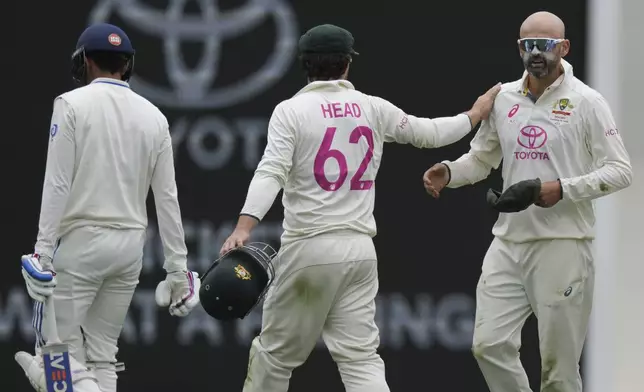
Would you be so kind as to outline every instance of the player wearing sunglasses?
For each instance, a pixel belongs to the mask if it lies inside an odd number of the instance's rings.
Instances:
[[[528,37],[517,40],[526,71],[535,79],[535,82],[542,84],[552,83],[560,74],[557,68],[560,64],[561,58],[567,54],[570,48],[570,43],[567,39],[559,38]]]
[[[477,302],[473,351],[491,392],[531,392],[530,386],[519,357],[522,327],[529,316],[535,314],[538,321],[541,358],[541,392],[582,392],[582,382],[579,371],[579,363],[587,331],[594,289],[594,260],[592,246],[595,219],[592,200],[628,187],[632,180],[631,162],[606,100],[598,93],[573,75],[573,67],[562,58],[571,50],[563,22],[552,13],[538,12],[527,18],[520,29],[519,50],[526,71],[520,80],[504,84],[495,101],[493,111],[472,140],[470,151],[455,161],[439,163],[424,173],[426,190],[436,198],[445,186],[453,188],[475,183],[484,179],[503,162],[503,193],[492,204],[501,213],[493,229],[494,239],[483,261],[482,272],[477,288]]]

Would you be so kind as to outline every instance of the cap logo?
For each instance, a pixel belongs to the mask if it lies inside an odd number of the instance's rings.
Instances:
[[[116,46],[120,46],[122,42],[122,40],[120,36],[117,34],[113,33],[108,36],[108,42],[113,45]]]

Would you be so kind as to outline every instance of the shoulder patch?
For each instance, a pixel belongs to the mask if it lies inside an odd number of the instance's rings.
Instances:
[[[52,124],[52,125],[49,132],[50,136],[50,139],[53,140],[56,135],[58,131],[58,124]]]

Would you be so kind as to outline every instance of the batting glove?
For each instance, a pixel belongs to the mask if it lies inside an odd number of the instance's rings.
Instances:
[[[198,272],[188,271],[177,271],[168,273],[165,280],[159,283],[156,289],[155,295],[155,299],[158,305],[162,307],[169,306],[169,311],[171,315],[179,317],[186,317],[199,303],[199,291],[201,283]]]
[[[45,302],[48,297],[52,295],[57,283],[55,270],[53,270],[52,261],[49,257],[36,254],[28,254],[21,257],[22,275],[25,281],[28,293],[33,300],[41,302]]]
[[[32,355],[24,351],[20,351],[15,354],[14,358],[23,370],[33,388],[38,392],[48,392],[46,379],[44,371],[44,367],[43,360],[41,355]],[[97,384],[97,378],[91,370],[79,362],[71,355],[69,357],[70,363],[72,383],[76,384],[83,380],[91,380],[96,387],[94,388],[88,387],[87,383],[83,384],[87,387],[82,391],[93,392],[100,392]],[[63,389],[72,391],[72,386],[68,386],[69,389]],[[74,386],[73,390],[78,390]]]
[[[21,366],[33,388],[38,392],[47,392],[47,388],[44,373],[44,368],[42,358],[38,356],[33,356],[26,352],[17,352],[14,357],[17,363]]]

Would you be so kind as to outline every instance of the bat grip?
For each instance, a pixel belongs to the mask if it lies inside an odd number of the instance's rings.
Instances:
[[[44,320],[46,331],[47,344],[56,344],[61,343],[59,338],[57,329],[56,320],[54,301],[53,294],[46,299],[45,305],[45,309]]]

